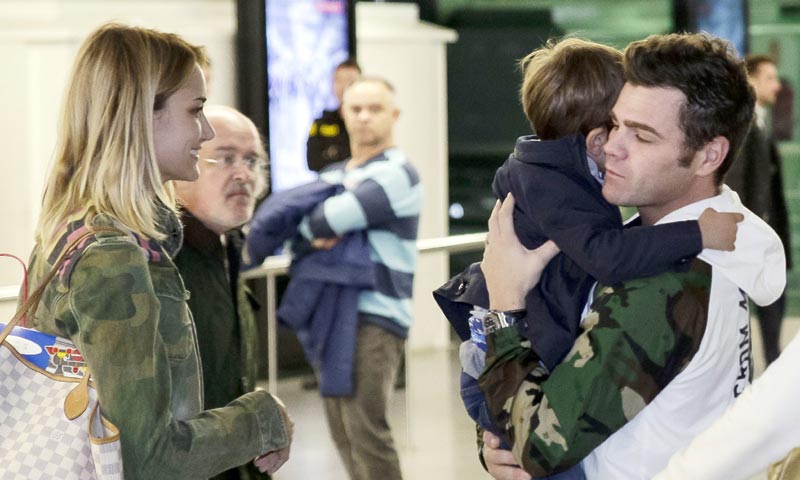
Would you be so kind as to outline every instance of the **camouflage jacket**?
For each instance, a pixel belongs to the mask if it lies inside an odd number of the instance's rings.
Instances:
[[[479,379],[492,418],[523,468],[535,477],[561,472],[578,463],[600,444],[629,421],[679,374],[698,350],[706,327],[711,280],[711,266],[699,260],[695,260],[683,267],[657,276],[625,282],[611,287],[597,286],[591,311],[582,324],[582,331],[565,360],[550,374],[516,328],[505,328],[487,336],[488,347],[485,370]]]
[[[104,415],[120,429],[126,479],[191,479],[206,478],[251,460],[262,453],[284,447],[287,442],[286,432],[275,400],[264,391],[250,393],[237,398],[226,407],[207,412],[202,410],[202,380],[194,325],[186,303],[188,295],[171,257],[181,245],[182,229],[175,215],[165,214],[160,224],[168,235],[164,241],[158,242],[141,237],[110,216],[100,214],[91,219],[91,226],[113,226],[121,232],[99,232],[74,251],[45,292],[32,323],[37,329],[71,339],[81,351],[91,371]],[[34,287],[48,273],[70,235],[86,229],[82,213],[68,220],[64,235],[51,252],[43,252],[38,245],[31,256],[29,284]]]

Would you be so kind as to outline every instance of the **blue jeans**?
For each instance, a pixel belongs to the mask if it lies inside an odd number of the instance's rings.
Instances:
[[[563,472],[545,477],[539,477],[546,480],[586,480],[585,474],[580,463],[575,465],[569,469]]]

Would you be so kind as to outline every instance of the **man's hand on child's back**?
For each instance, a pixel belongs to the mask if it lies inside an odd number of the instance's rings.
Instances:
[[[488,230],[481,270],[485,278],[491,309],[504,311],[525,309],[525,295],[537,284],[546,265],[560,251],[553,241],[546,242],[536,249],[529,250],[518,240],[513,223],[513,213],[515,202],[513,195],[509,193],[504,201],[496,203],[488,222]]]
[[[703,248],[727,251],[733,251],[735,248],[735,243],[738,227],[738,223],[744,220],[744,216],[740,213],[734,213],[718,212],[711,208],[706,208],[698,220],[702,238]]]

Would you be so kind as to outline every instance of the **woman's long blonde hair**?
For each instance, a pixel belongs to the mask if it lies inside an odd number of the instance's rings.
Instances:
[[[55,156],[43,196],[42,212],[37,226],[36,241],[42,245],[50,245],[56,241],[66,219],[74,213],[85,210],[90,216],[100,213],[111,214],[133,230],[151,238],[162,239],[157,223],[160,208],[175,209],[172,187],[163,184],[156,159],[153,136],[153,114],[165,106],[166,100],[188,80],[196,64],[204,65],[207,61],[202,49],[188,43],[179,36],[148,29],[112,23],[101,26],[86,39],[78,52],[66,93]]]

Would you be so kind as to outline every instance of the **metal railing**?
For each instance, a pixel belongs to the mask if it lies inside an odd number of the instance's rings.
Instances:
[[[290,263],[290,257],[286,255],[269,257],[259,266],[242,273],[242,277],[246,279],[266,278],[267,349],[268,367],[268,389],[272,394],[277,394],[277,336],[276,277],[287,274]],[[438,252],[459,253],[477,251],[483,249],[485,242],[486,232],[466,234],[439,238],[423,239],[417,241],[417,249],[420,254],[425,254]]]

